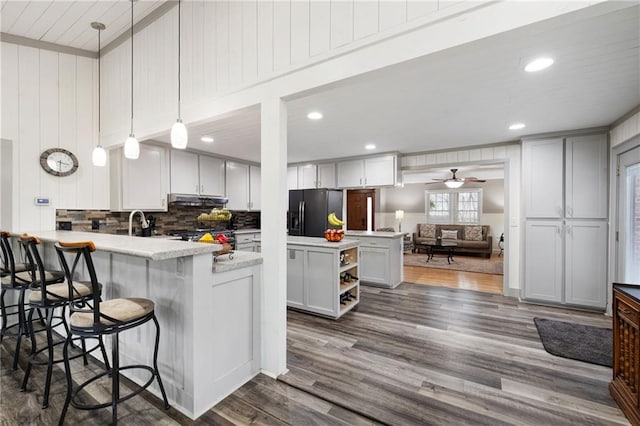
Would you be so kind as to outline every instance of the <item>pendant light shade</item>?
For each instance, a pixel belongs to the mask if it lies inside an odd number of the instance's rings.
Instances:
[[[106,152],[101,143],[101,39],[100,34],[106,27],[103,23],[97,22],[93,22],[89,25],[98,31],[98,144],[94,149],[92,155],[92,163],[94,166],[103,167],[106,165]]]
[[[140,150],[138,140],[136,139],[134,134],[130,134],[125,142],[124,147],[124,154],[126,158],[131,159],[138,159]]]
[[[188,137],[188,133],[186,127],[181,119],[181,1],[179,0],[178,3],[178,117],[176,123],[173,124],[171,131],[171,144],[174,149],[184,149],[187,147]]]
[[[134,57],[133,55],[134,45],[133,41],[134,27],[134,21],[133,10],[134,0],[131,0],[131,32],[130,36],[131,40],[131,131],[129,136],[126,140],[124,146],[124,156],[129,159],[138,159],[140,150],[138,141],[135,137],[133,130],[133,121],[134,113],[133,94],[134,90],[133,85],[133,62]]]
[[[92,155],[92,162],[94,166],[104,167],[106,164],[106,157],[107,159],[106,150],[100,145],[99,145],[94,148]]]
[[[186,127],[182,121],[179,118],[173,125],[171,131],[171,143],[173,148],[180,149],[184,149],[187,147],[188,137],[188,133]]]

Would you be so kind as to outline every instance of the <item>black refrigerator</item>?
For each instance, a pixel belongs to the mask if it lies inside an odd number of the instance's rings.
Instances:
[[[323,237],[326,229],[339,227],[333,226],[328,223],[327,216],[334,211],[339,218],[341,218],[343,205],[343,191],[335,189],[311,189],[289,190],[288,234],[296,236]]]

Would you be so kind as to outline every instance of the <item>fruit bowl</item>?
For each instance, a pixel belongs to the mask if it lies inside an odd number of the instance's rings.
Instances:
[[[324,236],[327,241],[334,242],[338,242],[342,240],[344,236],[344,230],[340,229],[328,229],[324,231]]]

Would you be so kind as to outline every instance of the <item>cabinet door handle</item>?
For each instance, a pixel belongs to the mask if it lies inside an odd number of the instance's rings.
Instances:
[[[197,194],[198,190],[198,184],[196,184],[195,187],[195,191]]]
[[[623,313],[629,315],[627,314],[631,314],[631,311],[627,309],[623,308],[620,308],[620,309]]]
[[[204,186],[202,185],[200,185],[200,192],[203,193],[204,191]]]
[[[568,206],[567,208],[567,212],[568,216],[573,217],[573,211],[572,207]]]

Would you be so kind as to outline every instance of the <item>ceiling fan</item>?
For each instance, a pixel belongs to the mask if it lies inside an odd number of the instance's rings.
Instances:
[[[474,177],[470,177],[462,178],[456,177],[456,172],[459,170],[454,168],[455,169],[450,169],[452,173],[452,177],[445,179],[432,179],[437,182],[430,182],[426,184],[444,183],[447,187],[452,188],[457,188],[461,187],[464,183],[475,182],[486,182],[486,180],[480,179]]]

